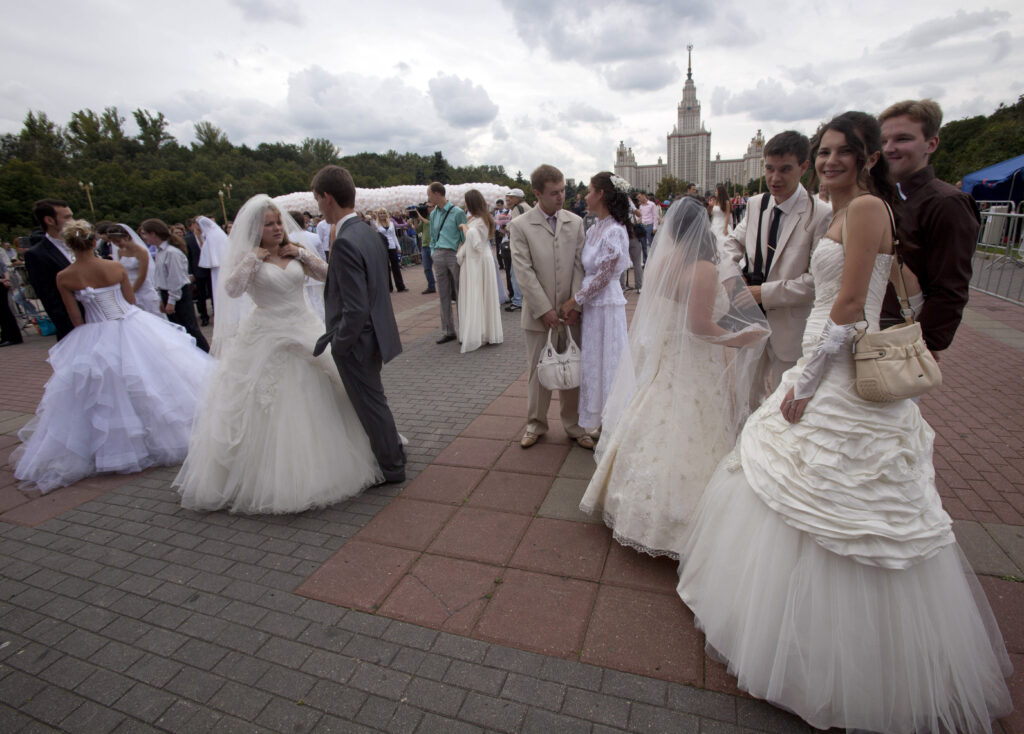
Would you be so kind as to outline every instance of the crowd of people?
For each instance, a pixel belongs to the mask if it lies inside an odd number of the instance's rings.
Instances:
[[[74,219],[66,203],[49,200],[36,205],[46,238],[24,255],[29,277],[57,329],[53,378],[14,458],[17,478],[46,491],[91,473],[184,462],[174,483],[188,509],[253,513],[299,512],[354,496],[370,485],[405,481],[405,446],[388,404],[380,369],[402,350],[390,292],[403,290],[400,231],[414,237],[440,307],[440,345],[459,340],[462,353],[503,342],[502,309],[521,312],[528,382],[524,451],[545,439],[551,395],[537,366],[549,344],[562,353],[572,341],[582,349],[577,382],[559,392],[560,419],[570,440],[595,452],[596,468],[580,507],[603,518],[621,545],[679,561],[678,594],[744,691],[798,714],[814,726],[889,732],[991,731],[991,720],[1010,712],[1009,658],[985,596],[960,552],[935,486],[931,431],[914,401],[871,402],[856,393],[851,345],[859,328],[874,331],[906,314],[889,287],[896,277],[908,282],[909,305],[936,357],[952,342],[966,302],[978,217],[971,197],[936,179],[928,162],[937,145],[942,111],[930,100],[899,102],[877,117],[852,110],[823,123],[811,140],[795,130],[776,134],[764,147],[767,192],[738,203],[721,187],[705,199],[687,194],[666,210],[609,171],[590,178],[582,218],[566,208],[563,172],[544,163],[530,174],[535,206],[516,188],[493,211],[476,190],[465,195],[466,211],[448,201],[443,183],[429,185],[426,206],[414,206],[399,221],[387,212],[356,213],[354,181],[343,167],[322,168],[310,185],[324,221],[290,216],[263,194],[247,201],[224,238],[196,223],[200,250],[216,241],[214,304],[214,360],[206,355],[191,299],[188,245],[160,219],[143,221],[138,236],[124,223],[94,227]],[[639,299],[627,329],[625,279],[631,269]],[[117,252],[107,263],[97,249],[104,238]]]

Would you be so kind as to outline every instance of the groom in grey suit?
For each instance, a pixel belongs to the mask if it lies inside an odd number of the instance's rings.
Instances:
[[[384,392],[381,377],[382,365],[401,353],[402,348],[388,289],[388,257],[377,233],[358,218],[354,211],[355,187],[352,177],[346,169],[331,165],[321,169],[314,177],[311,186],[321,212],[337,233],[332,246],[324,292],[326,332],[317,342],[313,355],[320,355],[330,344],[333,357],[349,397],[365,430],[386,482],[404,482],[406,455]]]

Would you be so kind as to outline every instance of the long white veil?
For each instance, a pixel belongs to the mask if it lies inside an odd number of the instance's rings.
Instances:
[[[215,310],[213,342],[211,346],[211,355],[220,356],[231,339],[237,334],[240,323],[256,306],[246,292],[235,298],[226,293],[226,284],[231,274],[246,255],[259,247],[263,230],[265,213],[268,207],[278,208],[268,195],[258,194],[247,201],[235,217],[231,232],[227,237],[227,249],[220,259],[220,266],[223,270],[217,284],[215,296]],[[280,211],[286,239],[291,243],[310,251],[311,256],[319,258],[315,248],[308,247],[304,239],[300,236],[301,230],[287,213]],[[315,306],[310,304],[311,309],[315,310]]]
[[[228,246],[228,236],[220,226],[210,218],[200,215],[196,220],[202,233],[203,241],[198,263],[199,267],[211,269],[220,267]]]
[[[720,259],[705,207],[696,198],[684,197],[673,204],[656,234],[653,252],[645,269],[643,289],[629,329],[628,348],[621,358],[602,418],[603,436],[611,436],[638,390],[649,387],[660,373],[674,376],[673,384],[680,386],[664,395],[665,415],[681,417],[693,415],[693,395],[720,395],[722,424],[728,436],[735,437],[748,414],[750,387],[769,332],[767,320],[747,289],[737,265],[727,258]],[[699,347],[700,343],[715,345],[711,350]],[[693,431],[701,431],[701,426],[694,424]]]

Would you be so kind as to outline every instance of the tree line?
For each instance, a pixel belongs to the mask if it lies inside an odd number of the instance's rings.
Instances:
[[[67,125],[59,125],[43,112],[28,111],[20,133],[0,136],[0,238],[6,241],[13,236],[26,234],[35,226],[31,216],[31,203],[46,196],[67,200],[78,216],[136,223],[153,216],[174,223],[202,213],[222,223],[225,211],[229,220],[249,197],[261,192],[274,196],[307,189],[314,173],[325,164],[338,164],[350,169],[359,186],[371,188],[439,180],[445,183],[489,182],[512,187],[527,187],[521,172],[511,177],[501,165],[452,166],[439,150],[431,156],[393,151],[342,156],[340,150],[327,138],[306,138],[300,143],[261,143],[254,147],[232,144],[223,130],[205,120],[194,125],[196,142],[182,146],[169,132],[165,114],[139,108],[131,113],[139,133],[130,136],[125,128],[126,118],[113,106],[98,113],[89,108],[73,113]]]

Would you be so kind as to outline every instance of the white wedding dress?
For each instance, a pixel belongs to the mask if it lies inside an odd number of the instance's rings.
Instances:
[[[84,307],[86,323],[77,327],[50,350],[48,359],[53,371],[34,417],[18,434],[24,443],[11,454],[16,478],[29,487],[46,492],[102,472],[133,473],[155,465],[172,465],[181,462],[186,455],[197,399],[213,367],[213,359],[196,347],[194,339],[181,327],[143,311],[124,300],[118,283],[109,287],[81,289],[74,294]]]
[[[220,362],[210,384],[191,439],[188,456],[175,481],[184,507],[197,510],[221,510],[250,514],[293,513],[332,504],[355,495],[383,479],[364,430],[355,413],[329,351],[315,358],[311,351],[324,326],[305,301],[305,273],[299,261],[289,259],[284,269],[248,254],[226,281],[227,295],[247,293],[255,305],[230,341],[219,348]],[[325,264],[310,252],[307,256],[326,272]]]
[[[596,451],[598,463],[579,508],[589,514],[600,513],[618,543],[649,555],[679,558],[674,550],[686,533],[695,508],[720,459],[732,448],[737,435],[726,422],[723,407],[731,398],[729,362],[731,348],[704,340],[683,329],[664,333],[659,366],[648,368],[654,379],[638,387],[626,409],[612,431],[605,431]],[[728,311],[729,301],[720,287],[713,318],[716,322]],[[679,309],[681,304],[671,300],[665,307]]]
[[[609,215],[598,221],[588,229],[581,257],[584,275],[580,291],[575,294],[575,299],[582,307],[581,346],[581,381],[579,397],[579,425],[590,430],[601,427],[601,416],[622,354],[627,342],[626,302],[619,276],[630,266],[628,234],[625,227]]]
[[[150,257],[146,277],[141,287],[134,292],[136,305],[143,310],[166,320],[166,316],[161,310],[161,304],[159,295],[154,285],[155,264],[152,257]],[[128,274],[130,281],[133,285],[138,277],[140,266],[138,258],[134,257],[118,257],[117,261],[123,266]],[[147,257],[149,257],[147,249]]]
[[[719,204],[715,204],[712,209],[710,226],[719,248],[721,250],[727,236],[731,229],[731,224],[728,220],[727,216]]]
[[[488,239],[487,227],[484,221],[474,217],[469,223],[465,241],[459,251],[458,258],[460,266],[459,278],[458,317],[459,326],[458,333],[462,353],[474,351],[484,344],[499,344],[504,341],[495,262]]]
[[[990,720],[1013,709],[1004,679],[1011,672],[1007,654],[986,598],[957,545],[935,486],[932,453],[934,433],[911,400],[872,404],[856,395],[852,354],[844,348],[834,358],[800,421],[791,425],[780,415],[780,403],[806,363],[806,356],[784,375],[780,386],[747,421],[735,450],[718,467],[701,500],[689,540],[678,549],[683,560],[677,592],[693,611],[712,651],[725,658],[741,689],[796,713],[817,728],[841,727],[882,732],[990,732]],[[839,290],[844,258],[842,244],[823,237],[811,258],[816,295],[803,340],[805,356],[815,347]],[[865,312],[875,330],[893,256],[878,255],[872,274]]]

